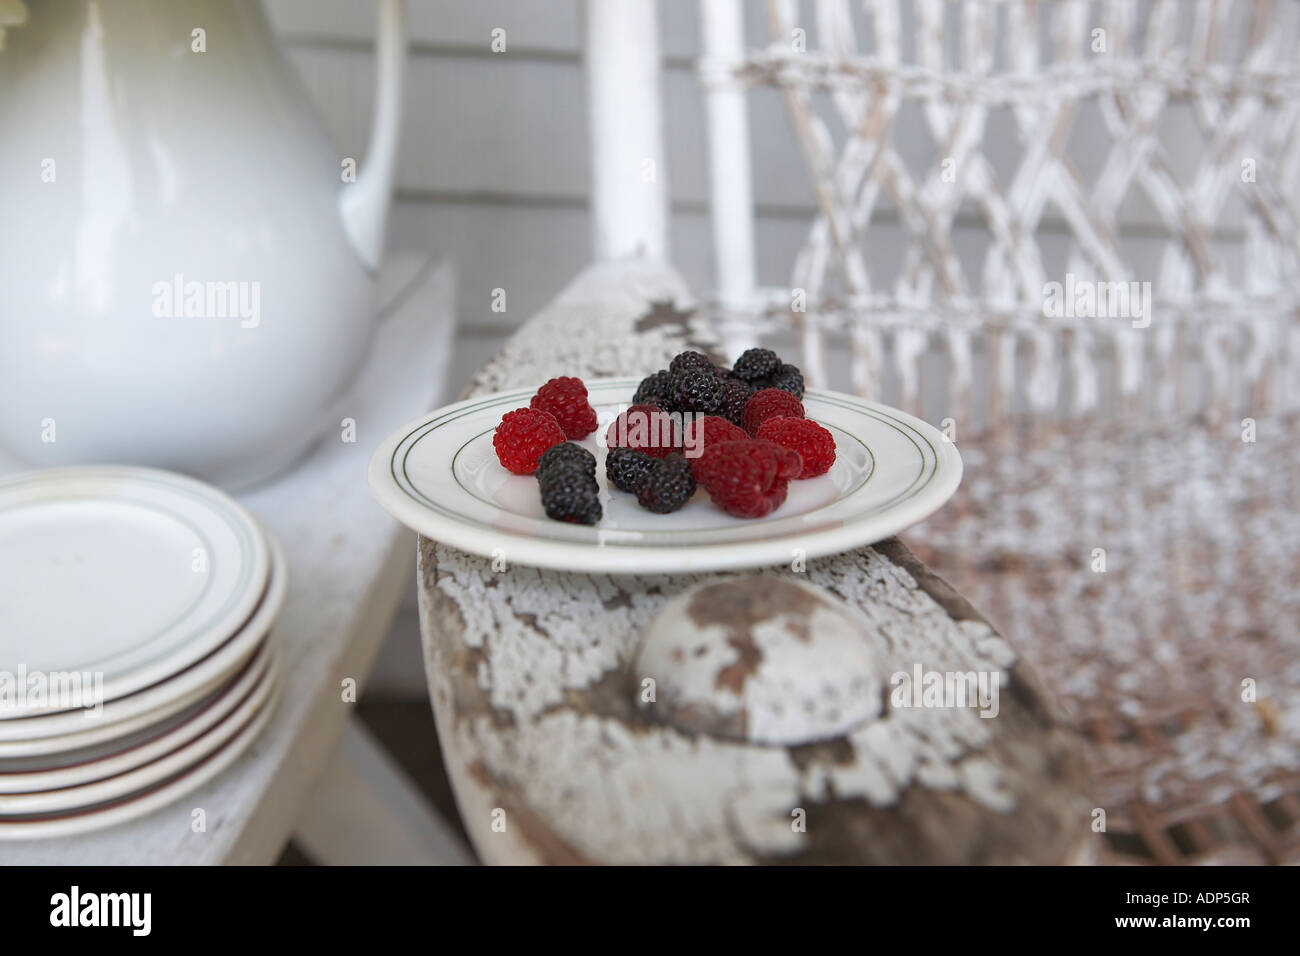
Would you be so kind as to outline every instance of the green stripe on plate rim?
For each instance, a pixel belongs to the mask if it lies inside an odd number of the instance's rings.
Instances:
[[[536,389],[526,389],[507,393],[498,393],[471,404],[450,410],[417,425],[396,443],[390,461],[390,474],[398,488],[413,501],[459,523],[502,534],[519,534],[452,510],[425,496],[416,488],[407,471],[407,458],[417,443],[438,428],[485,408],[531,397]],[[921,468],[909,486],[887,501],[868,511],[858,513],[854,517],[869,517],[916,496],[930,484],[938,472],[939,455],[929,438],[906,422],[872,408],[818,390],[810,390],[808,394],[825,403],[847,410],[865,414],[893,428],[913,443],[921,458]],[[718,528],[696,531],[676,531],[671,542],[654,543],[638,539],[625,544],[615,540],[602,541],[601,547],[655,548],[680,546],[684,540],[696,535],[716,536]],[[630,378],[601,382],[593,387],[593,391],[625,390],[636,385],[641,380]],[[840,504],[860,492],[866,483],[865,479],[833,504]],[[460,452],[459,448],[453,458],[453,477],[461,489],[469,493],[454,472],[454,461]],[[872,475],[875,470],[876,455],[855,436],[872,457]],[[805,527],[799,530],[799,534],[815,533],[821,529]],[[930,453],[929,459],[916,438],[924,442]],[[520,515],[521,520],[543,520]],[[582,539],[566,543],[582,544]],[[401,457],[400,476],[398,465],[399,453]],[[471,494],[476,501],[484,500]],[[838,518],[834,524],[843,524]]]

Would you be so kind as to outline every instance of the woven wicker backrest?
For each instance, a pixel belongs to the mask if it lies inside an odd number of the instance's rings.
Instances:
[[[770,0],[770,45],[737,58],[708,33],[711,0],[704,0],[706,53],[700,71],[710,93],[735,83],[778,86],[813,182],[818,207],[792,271],[791,288],[757,290],[765,306],[756,330],[797,329],[809,379],[920,407],[923,393],[943,395],[926,413],[986,424],[1017,410],[1053,416],[1101,411],[1233,415],[1297,405],[1297,305],[1300,301],[1300,11],[1292,3],[1161,0],[1152,3],[901,0]]]

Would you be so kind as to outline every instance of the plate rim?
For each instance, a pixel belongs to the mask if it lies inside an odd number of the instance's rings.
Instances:
[[[5,771],[0,760],[0,795],[27,794],[78,786],[108,779],[147,765],[196,739],[217,724],[227,719],[241,703],[273,676],[273,671],[278,665],[278,651],[269,641],[259,646],[257,653],[224,684],[201,701],[202,706],[178,723],[155,736],[110,752],[62,766],[28,771]],[[94,746],[110,746],[115,742],[111,739]]]
[[[174,493],[187,494],[232,532],[237,541],[246,542],[249,565],[242,588],[228,599],[229,607],[190,638],[174,645],[171,650],[113,675],[104,674],[103,703],[118,699],[168,679],[198,662],[237,633],[251,617],[267,589],[271,566],[270,545],[260,523],[244,506],[222,490],[184,474],[163,469],[126,465],[74,465],[24,471],[0,477],[0,496],[31,481],[47,487],[55,483],[98,480],[124,482],[143,491],[142,498],[148,502],[150,487],[170,489]],[[61,712],[28,705],[5,709],[0,715],[0,722]],[[69,494],[64,500],[108,503],[122,500],[117,497]],[[102,670],[114,660],[110,658],[67,670]],[[127,655],[138,653],[148,642],[131,648]]]
[[[256,717],[269,701],[280,676],[274,655],[265,679],[258,681],[225,715],[189,741],[158,758],[121,773],[81,784],[52,790],[0,794],[0,822],[23,823],[13,818],[41,814],[75,814],[130,798],[132,794],[148,790],[201,764],[239,736],[240,730]],[[24,809],[24,803],[34,805]]]
[[[104,702],[103,707],[115,711],[127,710],[126,715],[98,719],[88,728],[85,724],[90,719],[80,710],[50,712],[0,722],[0,756],[24,756],[32,753],[60,752],[118,736],[122,724],[130,721],[136,730],[147,727],[152,720],[163,720],[211,692],[249,659],[271,632],[283,608],[291,579],[282,547],[274,537],[266,534],[271,556],[272,571],[260,601],[252,615],[237,632],[202,659],[161,681],[127,695]],[[41,750],[41,746],[57,745],[60,751]]]
[[[103,829],[129,822],[161,809],[208,783],[236,762],[267,727],[278,708],[283,692],[284,676],[280,675],[272,687],[270,694],[260,710],[224,745],[162,784],[127,795],[109,805],[73,811],[54,817],[28,822],[0,819],[0,841],[33,841],[70,836]]]
[[[960,486],[964,466],[955,444],[929,423],[909,413],[875,401],[835,391],[809,389],[807,395],[843,402],[895,419],[927,439],[935,455],[935,478],[919,493],[870,516],[868,521],[847,520],[829,528],[719,544],[649,545],[595,544],[540,538],[475,525],[439,514],[411,498],[394,478],[394,457],[406,438],[438,418],[474,406],[530,396],[536,390],[513,388],[466,398],[415,417],[388,435],[371,455],[367,476],[373,498],[393,517],[426,537],[481,557],[491,557],[495,549],[505,549],[512,564],[569,572],[629,574],[687,573],[769,567],[789,562],[789,546],[796,542],[808,559],[837,554],[884,540],[931,515],[946,503]],[[640,379],[622,376],[586,379],[587,388],[634,387]]]

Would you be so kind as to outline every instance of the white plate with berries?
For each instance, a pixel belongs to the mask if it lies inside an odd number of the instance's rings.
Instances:
[[[368,476],[373,495],[391,515],[429,538],[496,561],[579,572],[668,573],[772,566],[842,552],[885,539],[928,517],[953,495],[963,470],[956,447],[931,425],[898,410],[848,394],[804,389],[801,376],[789,364],[767,369],[762,349],[739,358],[735,369],[766,371],[745,381],[732,370],[714,368],[700,353],[683,353],[669,369],[645,379],[553,379],[539,388],[512,390],[461,401],[423,416],[388,436],[372,457]]]

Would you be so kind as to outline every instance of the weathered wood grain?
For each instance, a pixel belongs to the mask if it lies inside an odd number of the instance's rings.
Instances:
[[[772,746],[699,731],[638,704],[642,676],[634,666],[642,633],[670,598],[689,587],[736,575],[585,575],[511,566],[494,572],[491,562],[420,539],[418,573],[427,676],[446,763],[468,831],[482,859],[494,863],[989,863],[1077,861],[1090,846],[1080,743],[1026,664],[975,610],[895,540],[809,563],[803,572],[783,568],[762,572],[808,584],[838,598],[885,675],[921,666],[925,671],[998,674],[1002,689],[996,718],[983,718],[971,707],[914,708],[883,701],[878,714],[832,736]],[[475,379],[474,392],[527,385],[556,374],[631,375],[657,369],[684,346],[707,347],[714,340],[670,269],[640,262],[598,266],[579,277],[551,307],[531,321]]]

